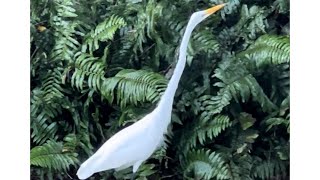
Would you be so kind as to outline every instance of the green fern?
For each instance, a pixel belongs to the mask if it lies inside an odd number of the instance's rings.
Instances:
[[[268,127],[267,127],[266,131],[268,131],[274,127],[278,126],[279,125],[283,125],[287,128],[287,132],[289,132],[289,120],[282,118],[270,118],[265,121],[267,122],[265,122]]]
[[[187,60],[188,64],[192,64],[191,63],[193,59],[197,54],[201,54],[201,52],[205,52],[206,56],[209,58],[211,58],[214,54],[218,53],[220,49],[220,45],[216,39],[217,38],[213,36],[211,32],[206,30],[203,30],[198,32],[193,35],[188,47]]]
[[[80,90],[84,90],[82,89],[86,86],[85,85],[90,89],[94,89],[95,91],[99,91],[101,87],[102,82],[104,79],[104,73],[105,75],[104,68],[105,68],[103,62],[97,58],[90,55],[89,54],[79,53],[79,55],[76,55],[75,68],[75,70],[71,78],[71,86],[75,87]]]
[[[271,80],[272,84],[271,88],[270,99],[274,102],[281,103],[284,98],[289,96],[290,92],[290,73],[289,64],[285,63],[277,66],[271,70],[270,70],[272,74],[271,78],[269,76],[269,81]]]
[[[289,63],[290,57],[290,52],[289,37],[285,36],[264,35],[260,37],[259,37],[254,44],[249,47],[246,51],[241,52],[238,56],[240,58],[244,56],[251,62],[255,62],[256,67],[260,68],[267,64],[278,65],[278,64]]]
[[[58,99],[60,99],[64,97],[64,94],[62,86],[62,73],[58,70],[61,68],[56,68],[52,70],[50,70],[47,72],[47,76],[43,81],[42,87],[43,95],[43,100],[47,103],[49,104]]]
[[[204,129],[201,129],[199,133],[198,131],[198,138],[200,143],[203,144],[205,140],[206,136],[207,138],[208,136],[211,141],[213,138],[218,136],[224,130],[232,125],[228,116],[221,115],[217,115],[219,116],[214,117],[214,119],[206,124]]]
[[[254,168],[253,169],[253,177],[257,178],[266,179],[277,179],[281,180],[282,179],[286,179],[286,165],[284,162],[278,161],[272,160],[274,161],[264,161],[258,164],[255,164]]]
[[[117,15],[113,15],[108,18],[107,18],[102,22],[97,25],[94,30],[91,30],[91,32],[85,36],[85,41],[82,46],[82,52],[86,52],[88,49],[91,55],[95,50],[99,49],[99,41],[104,42],[104,41],[108,41],[113,39],[116,31],[121,28],[127,25],[123,18],[116,16]]]
[[[74,7],[75,6],[73,2],[68,0],[58,0],[53,2],[55,13],[51,18],[53,29],[54,29],[53,34],[55,38],[55,44],[50,55],[51,59],[54,61],[65,61],[72,62],[73,56],[79,47],[80,45],[75,36],[77,31],[75,29],[78,25],[76,21],[72,21],[71,19],[75,19],[77,16],[76,11]]]
[[[135,71],[128,69],[127,70],[123,70],[117,73],[114,77],[108,78],[103,82],[103,94],[111,103],[115,98],[117,103],[122,107],[124,107],[129,103],[136,105],[140,102],[144,102],[147,101],[152,102],[156,102],[160,97],[161,93],[165,90],[167,81],[164,77],[159,74],[142,70]]]
[[[214,138],[221,134],[224,130],[232,125],[228,116],[223,115],[219,115],[215,117],[212,117],[206,121],[202,119],[201,119],[197,121],[186,129],[181,138],[179,147],[185,155],[186,154],[188,153],[190,149],[197,147],[198,143],[199,143],[204,146],[207,142],[211,142],[215,139]]]
[[[31,149],[30,160],[31,165],[38,166],[45,168],[48,168],[49,170],[66,171],[69,169],[70,165],[75,165],[79,162],[77,158],[77,153],[71,152],[70,151],[63,148],[63,143],[49,140],[46,143],[41,146],[37,146]]]
[[[285,128],[287,129],[287,133],[290,133],[290,114],[289,110],[290,100],[289,95],[287,98],[283,99],[278,110],[276,112],[269,116],[261,122],[261,124],[266,126],[265,132],[266,131],[275,130],[281,128]]]
[[[146,180],[150,178],[150,176],[151,176],[156,173],[155,166],[154,164],[142,164],[139,168],[137,172],[136,173],[136,180]],[[122,170],[114,173],[114,176],[118,179],[131,179],[132,177],[131,167],[126,169]]]
[[[220,44],[219,43],[210,31],[204,30],[201,31],[196,33],[192,36],[192,40],[195,44],[195,45],[198,49],[198,51],[203,51],[207,54],[210,55],[210,54],[219,52],[220,48]]]
[[[184,160],[185,160],[182,164],[183,170],[184,168],[184,176],[187,177],[190,172],[194,173],[194,178],[199,179],[213,179],[211,178],[220,179],[229,179],[228,169],[227,168],[226,164],[219,154],[215,152],[211,152],[210,150],[199,149],[201,150],[190,151]]]
[[[149,0],[145,5],[137,14],[137,19],[134,20],[133,25],[135,30],[131,37],[131,41],[135,41],[133,48],[134,53],[138,53],[138,49],[142,54],[143,52],[143,46],[144,44],[147,40],[147,38],[153,39],[157,39],[158,35],[156,31],[155,26],[159,17],[161,17],[163,7],[161,3],[158,3],[154,0]]]
[[[32,92],[31,103],[31,128],[32,130],[31,137],[35,143],[39,144],[43,144],[46,140],[51,139],[56,139],[56,133],[58,130],[58,123],[53,119],[62,113],[62,108],[60,103],[65,96],[65,91],[62,86],[62,74],[59,69],[62,69],[58,67],[51,70],[49,70],[44,78],[42,83],[41,88],[35,89]],[[65,104],[68,102],[64,102]]]
[[[31,131],[32,129],[31,137],[33,141],[34,142],[38,144],[43,144],[46,140],[51,139],[55,139],[56,137],[56,133],[58,129],[57,122],[51,120],[63,112],[62,111],[61,106],[57,103],[50,102],[49,104],[46,103],[44,99],[44,92],[38,89],[33,89],[32,94],[31,100],[32,104],[30,109],[31,115]]]
[[[238,103],[240,97],[242,102],[247,102],[251,96],[253,100],[259,102],[261,106],[264,111],[272,111],[277,107],[270,100],[254,77],[248,71],[243,64],[239,61],[240,62],[223,61],[215,71],[214,76],[223,82],[218,82],[213,85],[216,86],[220,88],[220,89],[216,96],[210,99],[212,100],[206,108],[214,109],[212,113],[220,113],[224,107],[228,105],[233,98]]]
[[[251,156],[246,153],[244,154],[239,156],[234,156],[232,160],[228,163],[228,170],[230,175],[230,179],[235,180],[254,180],[254,178],[252,176],[251,172],[254,166],[254,156]]]
[[[235,50],[241,50],[245,49],[258,37],[263,34],[265,34],[268,29],[269,25],[267,18],[268,14],[273,10],[270,8],[262,7],[255,5],[244,4],[240,3],[241,9],[237,7],[239,7],[239,0],[232,1],[230,7],[228,1],[228,7],[224,8],[223,11],[231,12],[235,13],[235,11],[240,11],[240,15],[238,16],[236,24],[229,28],[227,27],[220,31],[219,36],[221,40],[220,42],[227,47],[231,47],[235,46],[238,48]],[[233,49],[229,49],[229,51],[233,51]],[[221,14],[224,16],[224,13]]]
[[[79,16],[75,13],[76,11],[73,7],[74,5],[72,1],[66,0],[57,0],[55,1],[57,8],[57,14],[59,17],[70,18],[76,17]]]

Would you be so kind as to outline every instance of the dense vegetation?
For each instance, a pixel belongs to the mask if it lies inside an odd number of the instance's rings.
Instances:
[[[121,129],[138,120],[153,109],[165,89],[177,59],[177,50],[189,17],[193,12],[204,9],[223,2],[229,2],[226,7],[200,24],[194,31],[188,49],[187,64],[176,94],[173,107],[172,122],[167,135],[165,145],[140,167],[137,175],[137,179],[289,179],[289,121],[290,117],[289,102],[289,0],[204,0],[200,1],[182,0],[173,1],[167,0],[96,0],[92,1],[80,0],[31,0],[31,125],[31,179],[77,179],[76,172],[79,165],[91,155],[109,138]],[[109,171],[95,174],[91,179],[129,179],[131,175],[131,168],[117,172]]]

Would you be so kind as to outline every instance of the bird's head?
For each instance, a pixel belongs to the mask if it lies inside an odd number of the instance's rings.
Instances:
[[[212,14],[224,7],[227,4],[225,3],[223,4],[221,4],[217,5],[205,10],[196,12],[192,14],[190,21],[195,25],[199,24],[201,22]]]

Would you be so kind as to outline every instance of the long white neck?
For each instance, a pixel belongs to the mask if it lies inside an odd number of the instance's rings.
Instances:
[[[185,67],[186,61],[186,59],[187,49],[190,37],[192,32],[195,27],[195,24],[191,21],[189,21],[180,46],[178,63],[177,64],[173,74],[163,95],[161,99],[160,100],[158,107],[167,109],[171,112],[175,93],[177,89],[181,76]]]

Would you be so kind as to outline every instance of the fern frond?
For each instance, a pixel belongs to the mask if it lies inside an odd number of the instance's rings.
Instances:
[[[110,52],[111,60],[111,61],[115,63],[110,66],[115,67],[122,67],[124,68],[129,66],[130,64],[127,62],[133,62],[131,61],[135,58],[135,54],[133,51],[133,45],[136,43],[130,40],[129,39],[129,35],[125,35],[124,37],[119,40],[119,44],[111,46],[113,47],[109,49],[112,51]]]
[[[43,93],[44,91],[43,98],[43,99],[47,104],[52,103],[57,99],[60,99],[64,97],[64,91],[62,87],[62,74],[59,69],[61,68],[56,68],[52,70],[49,70],[47,73],[47,77],[43,80],[42,89]]]
[[[196,44],[194,44],[196,49],[197,48],[199,52],[202,51],[206,53],[207,54],[211,54],[219,52],[220,46],[220,45],[213,34],[209,31],[207,30],[202,30],[202,31],[195,33],[193,37],[192,36],[192,41]]]
[[[257,68],[263,67],[263,66],[268,64],[275,65],[286,63],[289,63],[290,57],[290,46],[289,37],[287,36],[264,35],[263,35],[258,38],[254,44],[249,47],[246,51],[241,52],[238,56],[239,58],[246,56],[247,59],[253,63],[254,62]]]
[[[73,55],[74,55],[80,45],[75,36],[76,34],[75,28],[78,26],[77,22],[73,20],[74,21],[70,20],[73,19],[77,16],[76,11],[74,7],[75,6],[73,2],[68,0],[58,0],[53,3],[54,5],[55,13],[52,17],[52,19],[51,19],[54,30],[53,34],[56,40],[55,39],[55,44],[51,52],[50,57],[51,57],[53,61],[65,61],[72,62]]]
[[[290,93],[290,73],[289,64],[287,63],[283,64],[282,64],[275,67],[270,70],[272,74],[271,79],[269,75],[269,79],[270,78],[272,83],[271,87],[270,100],[271,98],[273,102],[278,102],[278,103],[282,101],[284,97],[288,97]]]
[[[31,131],[32,129],[31,137],[33,141],[34,142],[38,144],[43,144],[46,140],[51,139],[55,139],[56,137],[56,133],[58,129],[57,122],[51,120],[60,114],[61,114],[62,110],[60,105],[51,101],[48,105],[45,101],[44,98],[44,92],[38,89],[34,89],[32,92],[31,103],[31,109],[30,107],[31,115]]]
[[[255,165],[253,168],[252,175],[253,173],[253,177],[257,178],[266,179],[286,179],[286,166],[285,162],[277,160],[273,160],[271,161],[264,161]]]
[[[225,162],[218,153],[207,150],[202,149],[198,150],[195,150],[188,153],[186,157],[182,163],[182,166],[184,170],[184,176],[188,178],[188,174],[193,173],[196,179],[213,179],[211,178],[220,179],[229,179],[229,173]]]
[[[37,146],[31,149],[30,160],[31,165],[38,166],[45,168],[47,168],[59,171],[66,171],[69,169],[70,165],[75,165],[79,162],[77,158],[77,153],[71,152],[63,148],[63,143],[50,140],[49,139],[46,143],[41,146]]]
[[[197,135],[199,142],[203,145],[207,137],[208,138],[211,140],[215,137],[216,137],[223,131],[227,128],[231,126],[232,124],[230,121],[229,117],[224,115],[219,115],[213,118],[211,117],[210,119],[212,118],[212,120],[205,119],[201,119],[204,115],[202,115],[207,113],[205,112],[203,113],[202,113],[200,118],[201,123],[203,123],[203,127],[195,131]],[[205,122],[208,121],[210,122]]]
[[[232,125],[228,116],[222,115],[218,115],[214,117],[212,116],[206,121],[202,119],[197,120],[194,124],[190,125],[184,132],[181,138],[179,147],[183,152],[183,154],[186,154],[191,149],[197,147],[198,143],[205,146],[206,142],[213,142],[208,140],[208,139],[212,140],[216,137],[226,129]],[[205,114],[208,112],[204,112],[201,114]]]
[[[126,69],[117,73],[114,77],[108,78],[103,82],[102,94],[112,103],[115,98],[121,107],[125,107],[129,103],[136,105],[140,102],[144,102],[147,101],[152,102],[156,102],[159,98],[162,92],[165,90],[167,81],[164,77],[159,74],[142,70],[138,70]]]
[[[44,111],[43,113],[40,113],[37,117],[31,116],[31,131],[32,129],[31,137],[34,143],[41,144],[43,143],[50,138],[55,139],[56,133],[58,129],[57,123],[55,122],[50,121],[50,120]]]
[[[251,95],[253,100],[259,102],[259,103],[264,111],[270,111],[276,108],[275,104],[272,103],[263,90],[255,78],[252,76],[241,62],[227,61],[223,61],[215,71],[214,77],[216,77],[223,82],[218,82],[213,85],[221,88],[220,89],[216,97],[211,98],[211,103],[209,100],[208,103],[209,105],[205,108],[209,108],[213,110],[213,113],[220,113],[225,106],[227,106],[232,98],[238,103],[240,97],[243,103],[244,102],[248,101]]]
[[[57,14],[59,17],[70,18],[79,16],[75,13],[77,11],[73,8],[74,4],[72,1],[66,0],[57,0],[55,1],[57,8]]]
[[[234,156],[233,160],[231,160],[228,164],[228,170],[230,175],[230,179],[235,179],[233,180],[241,179],[250,180],[254,180],[254,178],[252,178],[251,172],[254,165],[253,156],[247,155],[249,154],[244,154],[244,155],[237,157],[238,156]]]
[[[85,37],[85,41],[82,46],[82,52],[86,52],[88,49],[91,55],[95,50],[99,49],[99,41],[104,42],[110,40],[112,40],[117,30],[127,25],[123,18],[119,17],[115,15],[113,15],[108,18],[107,18],[102,22],[97,25],[94,30],[93,30],[88,34]]]
[[[50,55],[51,59],[55,61],[67,61],[72,62],[72,59],[80,44],[77,41],[73,36],[73,32],[69,32],[69,33],[67,36],[66,34],[62,34],[62,32],[55,32],[56,40],[57,38],[55,45],[52,50],[52,52]],[[65,31],[63,32],[64,33],[65,33]]]
[[[245,31],[250,39],[255,39],[259,34],[263,34],[266,33],[266,30],[268,26],[268,22],[266,20],[268,13],[268,9],[254,5],[249,8],[248,7],[245,3],[243,6],[242,4],[241,15],[240,24],[244,24],[248,27],[245,30]],[[239,28],[241,27],[239,26],[238,26]]]
[[[160,36],[157,31],[156,25],[159,24],[160,19],[162,16],[162,10],[164,9],[163,4],[163,2],[158,2],[154,0],[150,0],[145,3],[141,3],[140,5],[131,6],[129,9],[131,12],[136,14],[133,19],[128,17],[128,21],[131,25],[131,30],[127,37],[130,42],[132,42],[132,49],[134,54],[145,54],[144,50],[145,43],[149,40],[147,39],[152,40],[157,42],[156,46],[161,46],[162,44]]]
[[[266,131],[268,131],[273,128],[280,125],[284,125],[287,129],[287,132],[289,132],[289,127],[290,123],[289,120],[283,118],[277,117],[273,118],[270,118],[265,121],[265,124],[269,127],[267,127]]]
[[[232,47],[232,44],[236,46],[240,49],[245,49],[249,45],[258,37],[263,34],[265,34],[268,29],[269,25],[267,19],[267,17],[272,10],[269,8],[257,6],[255,5],[251,6],[242,3],[238,4],[240,0],[233,0],[234,4],[223,9],[221,15],[224,17],[223,11],[239,11],[238,6],[241,6],[240,14],[239,16],[240,18],[236,24],[230,28],[226,28],[220,31],[219,37],[221,38],[220,42],[228,47]],[[241,43],[240,47],[238,43]]]
[[[90,89],[94,89],[96,91],[100,90],[102,82],[103,81],[105,72],[104,71],[104,65],[102,61],[97,58],[92,56],[93,55],[82,53],[80,53],[75,62],[75,70],[71,78],[71,85],[76,88],[80,90],[84,90],[82,89],[87,85]]]

